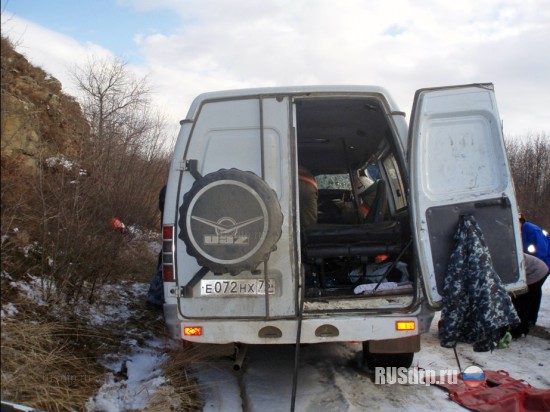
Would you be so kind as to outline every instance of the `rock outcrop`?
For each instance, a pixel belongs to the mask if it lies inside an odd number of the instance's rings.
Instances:
[[[35,169],[44,159],[61,154],[78,160],[82,144],[88,140],[89,128],[79,105],[74,98],[63,93],[61,83],[43,70],[30,64],[24,56],[14,50],[8,39],[1,38],[1,139],[2,161],[16,162],[20,167]]]

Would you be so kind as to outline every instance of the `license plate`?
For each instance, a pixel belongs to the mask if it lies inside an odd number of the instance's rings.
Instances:
[[[201,296],[244,296],[265,295],[265,279],[234,279],[232,280],[201,280]],[[269,279],[268,293],[271,295],[275,293],[275,282],[273,279]]]

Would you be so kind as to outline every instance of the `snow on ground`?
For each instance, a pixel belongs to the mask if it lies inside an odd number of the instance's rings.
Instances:
[[[199,386],[202,391],[202,397],[204,401],[204,405],[203,412],[230,411],[239,411],[243,410],[242,406],[241,391],[238,380],[238,376],[232,369],[232,362],[227,359],[218,361],[213,364],[206,364],[202,365],[197,368],[196,376]]]
[[[118,352],[106,355],[100,362],[105,366],[108,371],[105,381],[93,398],[89,399],[86,405],[86,410],[90,412],[108,412],[137,411],[146,410],[150,399],[153,395],[165,381],[161,365],[167,359],[166,351],[175,343],[166,338],[155,336],[139,328],[141,320],[136,321],[136,317],[145,310],[145,302],[147,290],[149,285],[141,283],[124,282],[117,285],[109,285],[105,287],[104,298],[100,304],[81,308],[82,314],[90,319],[91,324],[96,325],[112,324],[114,328],[126,329],[121,348]],[[157,323],[163,322],[161,314],[157,311],[149,313]],[[109,299],[110,294],[114,299]]]
[[[51,281],[42,279],[36,276],[26,275],[26,281],[10,281],[8,285],[16,289],[34,303],[40,306],[45,306],[46,304],[44,297],[49,292],[53,291],[55,287]],[[11,276],[3,272],[1,275],[11,280]]]
[[[301,346],[301,353],[297,394],[295,407],[297,411],[377,411],[396,410],[419,411],[431,410],[464,411],[462,407],[450,400],[445,390],[434,386],[408,384],[376,385],[371,376],[358,367],[360,358],[361,345],[357,343],[332,343]],[[205,412],[239,410],[264,412],[288,411],[290,407],[294,361],[294,347],[290,345],[256,345],[249,348],[243,374],[238,376],[231,372],[231,363],[224,361],[199,368],[198,378],[203,387],[203,396],[206,402]],[[475,364],[485,370],[504,370],[516,379],[523,379],[536,388],[550,389],[550,378],[546,370],[550,364],[550,340],[529,335],[511,343],[509,348],[480,353],[473,351],[471,345],[459,345],[457,349],[462,369]],[[422,350],[415,355],[413,366],[437,371],[449,369],[458,370],[453,349],[441,348],[437,334],[437,314],[430,331],[422,337]],[[550,281],[545,283],[543,290],[543,299],[539,315],[538,328],[550,334]]]
[[[120,349],[116,352],[107,354],[99,361],[108,371],[96,395],[86,403],[86,410],[90,412],[114,412],[147,410],[147,406],[151,397],[165,381],[161,366],[167,357],[167,350],[174,346],[174,341],[167,338],[156,336],[143,325],[144,321],[155,322],[161,326],[163,321],[161,312],[148,310],[145,305],[148,284],[124,281],[114,285],[104,285],[94,304],[90,304],[86,301],[80,301],[74,309],[80,319],[85,320],[89,325],[113,330],[113,338],[120,337],[121,341]],[[44,304],[40,287],[43,286],[38,278],[30,276],[24,281],[12,281],[9,274],[1,273],[10,280],[10,285],[38,304]],[[17,314],[17,307],[12,303],[2,304],[2,321],[7,320]]]
[[[1,314],[1,318],[9,318],[15,316],[18,312],[17,308],[16,307],[13,303],[10,302],[2,306]]]
[[[373,382],[373,377],[359,367],[361,348],[360,343],[332,343],[301,346],[296,403],[296,411],[379,411],[394,410],[423,411],[427,409],[454,411],[464,411],[461,407],[448,399],[447,392],[435,386],[407,384],[378,385]],[[81,313],[94,325],[112,325],[125,330],[121,350],[104,357],[101,361],[109,371],[97,394],[86,405],[86,411],[121,412],[135,410],[146,410],[149,399],[165,381],[160,368],[168,348],[177,343],[144,332],[136,323],[132,323],[132,315],[145,310],[144,303],[148,285],[127,282],[107,287],[104,299],[94,306],[81,306]],[[243,369],[237,374],[232,369],[233,363],[228,358],[198,364],[193,372],[199,384],[205,412],[227,411],[272,412],[290,410],[294,361],[294,345],[254,345],[249,348]],[[525,380],[535,387],[550,389],[550,378],[546,370],[550,363],[550,280],[543,287],[543,298],[539,315],[538,330],[545,338],[529,335],[511,343],[509,348],[482,353],[474,352],[470,345],[458,345],[458,351],[462,369],[475,364],[485,370],[505,370],[513,377]],[[416,354],[413,366],[431,370],[458,369],[453,350],[440,347],[437,332],[437,314],[430,331],[422,337],[422,350]],[[11,316],[17,309],[11,303],[2,307],[2,316]],[[153,317],[154,321],[163,322],[158,311]]]
[[[543,285],[543,295],[539,312],[538,317],[537,325],[542,327],[549,331],[550,331],[550,278],[548,278]]]
[[[113,412],[135,410],[145,410],[151,397],[165,381],[160,366],[166,358],[159,349],[159,345],[155,348],[148,348],[138,347],[126,354],[126,358],[105,365],[111,370],[108,374],[104,383],[99,390],[97,395],[88,401],[86,405],[86,411],[92,411]]]

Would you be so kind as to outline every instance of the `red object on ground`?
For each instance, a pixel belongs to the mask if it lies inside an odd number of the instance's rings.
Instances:
[[[127,231],[126,227],[119,218],[114,217],[110,219],[110,224],[113,230],[117,230],[121,232],[123,234],[127,234],[128,231]]]
[[[469,388],[462,379],[462,374],[459,374],[457,384],[439,383],[436,385],[446,389],[449,393],[449,398],[464,407],[475,411],[492,412],[529,412],[550,411],[550,390],[534,388],[523,380],[517,379],[510,377],[508,372],[485,370],[485,381],[481,386],[474,388]]]

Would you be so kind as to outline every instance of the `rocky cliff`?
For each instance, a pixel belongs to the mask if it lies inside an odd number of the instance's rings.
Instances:
[[[67,157],[78,159],[82,144],[88,140],[89,128],[78,104],[74,98],[63,93],[61,83],[43,70],[30,64],[24,56],[16,52],[8,40],[2,37],[1,42],[1,140],[2,162],[8,161],[24,168],[36,168],[44,159],[62,154]]]

